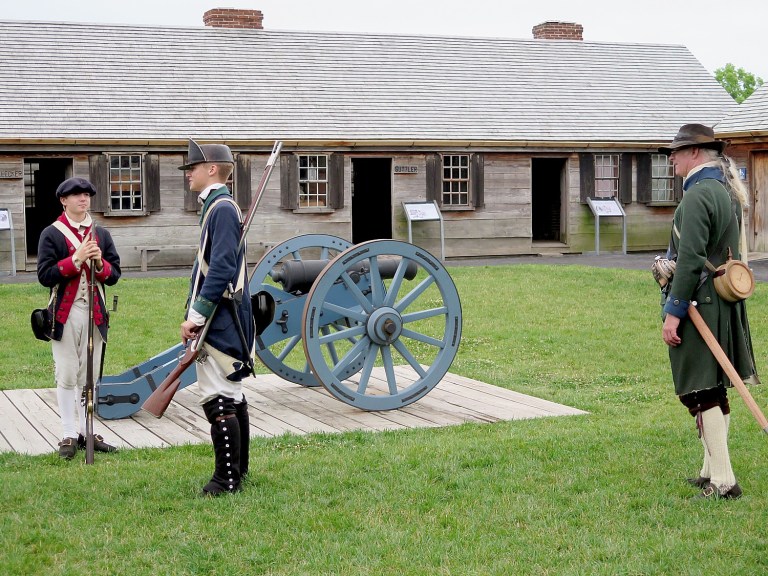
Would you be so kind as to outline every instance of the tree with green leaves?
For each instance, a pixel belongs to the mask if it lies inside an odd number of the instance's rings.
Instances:
[[[763,79],[752,74],[746,71],[742,68],[736,68],[733,64],[729,63],[723,67],[716,69],[714,74],[716,79],[734,99],[737,103],[741,103],[747,98],[758,88],[764,84]]]

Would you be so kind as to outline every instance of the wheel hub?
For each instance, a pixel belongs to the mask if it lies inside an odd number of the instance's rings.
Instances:
[[[367,321],[366,327],[368,335],[373,342],[380,345],[387,345],[392,343],[398,339],[402,331],[403,325],[400,315],[394,308],[386,307],[381,307],[372,312]]]

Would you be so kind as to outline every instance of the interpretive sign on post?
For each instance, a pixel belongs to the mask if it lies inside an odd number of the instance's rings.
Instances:
[[[441,255],[440,257],[443,262],[445,258],[444,239],[444,228],[442,216],[436,201],[429,202],[402,202],[408,224],[408,242],[412,244],[412,222],[417,221],[439,221],[440,227]]]
[[[595,217],[595,252],[599,256],[600,217],[620,217],[622,220],[623,238],[622,243],[622,254],[626,254],[627,250],[626,227],[626,215],[619,201],[615,198],[596,198],[598,199],[587,198],[587,202]]]
[[[10,210],[6,208],[0,208],[0,231],[9,231],[10,235],[10,257],[11,267],[9,275],[14,276],[16,275],[15,246],[14,232],[12,219]]]

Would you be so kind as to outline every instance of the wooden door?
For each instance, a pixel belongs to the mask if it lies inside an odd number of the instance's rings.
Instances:
[[[759,252],[768,252],[768,152],[755,152],[751,154],[752,166],[752,175],[751,188],[752,192],[751,205],[752,215],[748,240],[750,251]]]

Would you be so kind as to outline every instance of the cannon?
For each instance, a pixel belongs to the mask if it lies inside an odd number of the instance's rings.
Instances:
[[[363,410],[373,411],[399,409],[420,399],[436,386],[451,366],[461,341],[462,319],[459,296],[452,279],[439,260],[422,248],[396,240],[375,240],[355,245],[332,235],[310,234],[292,238],[265,252],[249,276],[256,326],[256,356],[275,374],[288,381],[307,387],[323,386],[334,398]],[[183,348],[179,344],[118,375],[101,377],[97,390],[97,413],[108,420],[127,417],[139,410],[144,401],[176,365]],[[194,365],[182,374],[180,388],[197,381]],[[413,369],[406,375],[399,370],[400,365]]]

